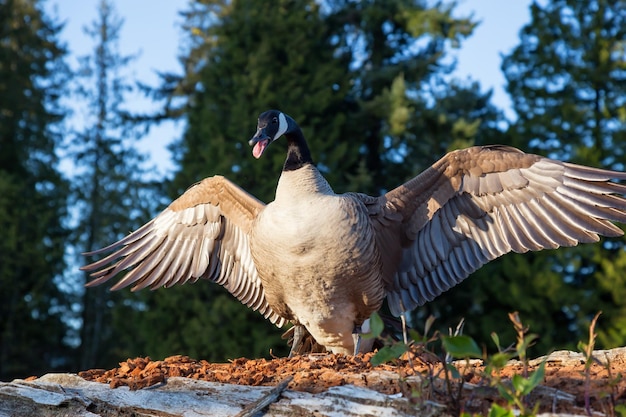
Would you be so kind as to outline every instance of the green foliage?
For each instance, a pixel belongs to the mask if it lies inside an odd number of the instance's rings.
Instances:
[[[351,88],[347,99],[354,103],[347,110],[346,124],[351,136],[359,138],[361,144],[351,152],[359,151],[371,179],[368,183],[356,184],[363,187],[351,189],[376,195],[399,185],[428,166],[447,149],[452,140],[451,136],[452,126],[459,118],[465,117],[473,123],[479,116],[466,113],[480,93],[476,90],[467,94],[474,96],[452,115],[444,102],[450,95],[448,85],[443,83],[441,77],[453,70],[453,63],[445,63],[445,54],[450,47],[457,47],[461,41],[471,34],[475,24],[471,19],[452,17],[454,4],[430,6],[428,2],[403,0],[394,2],[376,1],[361,2],[341,1],[328,2],[329,13],[326,19],[339,40],[338,49],[350,52],[351,59],[348,71]],[[472,90],[461,86],[457,92]],[[498,116],[488,112],[489,118]]]
[[[172,196],[177,195],[195,181],[213,174],[225,175],[264,201],[272,200],[277,176],[284,161],[284,152],[279,149],[269,152],[260,160],[254,160],[246,142],[253,134],[258,113],[269,108],[282,108],[298,121],[307,137],[324,137],[324,141],[311,142],[311,148],[324,172],[333,183],[344,183],[347,173],[354,171],[358,163],[358,153],[348,152],[358,146],[358,138],[347,134],[345,98],[349,81],[346,75],[347,59],[333,49],[331,34],[325,26],[317,2],[303,0],[295,1],[257,2],[242,0],[224,6],[218,2],[195,3],[186,15],[192,46],[183,64],[190,70],[182,81],[185,91],[193,91],[186,99],[186,112],[189,124],[183,139],[175,148],[182,170],[175,176]],[[219,21],[206,21],[206,15],[221,17]],[[337,169],[340,164],[348,169]],[[277,148],[286,145],[278,142]]]
[[[483,352],[471,337],[464,335],[458,335],[456,336],[441,336],[442,347],[447,353],[456,358],[483,358]]]
[[[374,312],[371,316],[369,320],[370,320],[370,332],[362,335],[363,339],[374,339],[380,337],[384,329],[384,323],[382,319],[378,313]]]
[[[70,311],[72,301],[69,295],[58,287],[65,266],[63,242],[68,233],[63,223],[66,214],[67,184],[59,174],[57,153],[60,140],[58,125],[62,118],[59,98],[64,92],[67,73],[63,59],[66,52],[57,39],[61,27],[43,14],[40,2],[33,0],[8,0],[0,4],[0,229],[3,235],[0,244],[0,381],[58,369],[67,369],[72,354],[65,338],[68,328],[64,315]]]
[[[372,366],[376,366],[385,363],[391,362],[396,359],[402,356],[406,352],[408,351],[408,346],[403,343],[396,343],[398,344],[387,345],[378,350],[375,355],[371,358],[371,362]]]
[[[509,318],[513,325],[513,329],[516,334],[516,342],[513,348],[502,349],[499,337],[496,333],[492,333],[492,339],[496,345],[498,352],[492,356],[485,359],[485,367],[484,376],[489,381],[490,385],[496,387],[501,397],[508,402],[509,410],[517,408],[522,416],[531,416],[536,414],[539,404],[535,404],[531,409],[524,400],[543,380],[545,376],[545,359],[534,372],[527,373],[528,357],[527,352],[529,347],[535,343],[538,338],[536,334],[528,334],[528,327],[523,325],[518,312],[509,313]],[[523,363],[522,375],[516,374],[512,376],[510,383],[501,379],[500,372],[507,362],[516,357]],[[503,411],[498,408],[497,413]]]
[[[589,324],[589,334],[587,342],[579,341],[578,348],[585,358],[585,366],[584,370],[585,376],[585,387],[584,398],[585,410],[588,415],[592,415],[591,402],[592,396],[596,398],[600,403],[603,409],[610,410],[609,414],[614,415],[623,415],[626,410],[623,404],[616,404],[620,396],[618,387],[624,376],[620,373],[613,375],[612,364],[607,354],[604,358],[597,358],[594,354],[595,344],[597,336],[596,328],[597,322],[602,312],[597,312]],[[598,364],[604,367],[607,377],[606,388],[599,390],[596,386],[595,393],[591,383],[591,368],[593,364]]]
[[[514,410],[509,408],[499,406],[498,404],[493,404],[490,409],[488,415],[488,417],[516,417],[516,414]]]
[[[517,312],[508,314],[513,325],[513,329],[516,334],[516,343],[509,348],[502,348],[499,335],[492,333],[498,352],[490,356],[469,336],[458,334],[462,326],[458,326],[454,333],[447,337],[436,331],[431,338],[427,336],[432,324],[433,319],[428,320],[423,338],[412,331],[413,339],[407,343],[393,342],[384,346],[370,361],[374,366],[379,364],[396,360],[407,351],[415,358],[426,357],[430,358],[425,363],[429,369],[423,381],[427,381],[430,386],[434,386],[433,357],[441,364],[447,393],[453,413],[458,413],[463,409],[461,402],[464,379],[464,372],[454,363],[447,358],[467,361],[474,358],[483,358],[484,368],[480,375],[489,386],[496,388],[501,398],[507,402],[508,408],[493,404],[488,415],[501,416],[517,415],[526,416],[535,416],[539,406],[538,402],[531,408],[526,401],[527,396],[542,382],[545,376],[545,360],[532,372],[528,373],[527,349],[536,341],[537,335],[528,334],[528,327],[523,325]],[[500,376],[504,367],[514,358],[518,358],[523,364],[522,374],[515,374],[507,381]],[[438,354],[433,351],[433,342],[440,342],[443,353]],[[459,413],[463,416],[470,416],[466,413]],[[377,323],[376,330],[381,327]]]
[[[525,136],[530,147],[555,155],[588,164],[610,166],[623,163],[626,127],[621,122],[622,97],[626,89],[623,76],[624,63],[623,55],[626,32],[624,3],[612,0],[598,0],[583,2],[572,0],[552,0],[544,6],[535,3],[531,5],[532,20],[520,33],[520,45],[504,59],[502,67],[507,79],[507,88],[513,100],[514,108],[519,118],[513,129]]]
[[[482,376],[489,384],[497,389],[499,394],[508,404],[508,408],[504,408],[494,404],[495,408],[491,410],[489,415],[508,415],[517,407],[521,416],[531,416],[536,414],[539,404],[537,403],[531,408],[526,404],[525,399],[543,380],[545,376],[545,361],[541,363],[537,369],[532,372],[527,372],[528,361],[527,350],[537,339],[536,335],[528,334],[528,327],[523,325],[517,312],[509,314],[509,318],[513,324],[513,328],[517,336],[514,348],[503,349],[500,344],[500,337],[495,333],[491,334],[498,350],[496,354],[486,356],[471,337],[459,335],[449,337],[441,336],[443,349],[454,358],[461,359],[478,358],[482,357],[485,365]],[[501,379],[500,372],[509,361],[517,357],[523,364],[522,374],[514,374],[509,381]]]

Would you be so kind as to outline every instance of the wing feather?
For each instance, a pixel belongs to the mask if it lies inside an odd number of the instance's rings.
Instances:
[[[371,208],[371,217],[378,233],[389,240],[389,229],[393,229],[402,236],[396,249],[401,255],[387,254],[383,262],[399,258],[395,268],[388,267],[383,269],[391,272],[384,280],[391,311],[396,315],[424,304],[463,280],[484,264],[508,252],[525,252],[598,241],[599,236],[620,236],[624,231],[611,222],[626,222],[626,186],[612,180],[626,180],[626,173],[617,172],[556,161],[503,146],[475,147],[449,153],[423,173],[378,199],[378,208]]]
[[[125,274],[112,286],[112,290],[117,290],[130,286],[133,291],[145,288],[155,289],[205,279],[211,280],[223,286],[244,304],[259,312],[280,328],[286,321],[273,311],[266,301],[265,294],[250,252],[248,234],[258,213],[264,208],[264,204],[221,176],[214,176],[195,184],[156,217],[134,232],[107,247],[84,254],[90,256],[112,252],[101,259],[81,268],[95,278],[86,285],[95,286],[111,280],[126,270]]]

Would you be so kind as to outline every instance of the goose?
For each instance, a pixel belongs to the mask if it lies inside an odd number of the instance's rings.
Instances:
[[[519,253],[599,241],[599,236],[617,237],[624,232],[612,222],[626,223],[626,186],[612,180],[626,180],[625,173],[560,162],[503,145],[477,146],[450,152],[420,174],[378,198],[360,193],[336,194],[314,164],[305,138],[295,119],[276,109],[260,114],[255,135],[249,141],[254,158],[260,158],[271,144],[283,136],[287,142],[287,154],[273,202],[266,205],[223,176],[212,176],[193,185],[152,220],[115,243],[84,255],[104,257],[81,268],[94,278],[86,286],[99,285],[127,271],[110,289],[119,290],[132,284],[132,290],[154,289],[206,279],[223,286],[240,301],[280,328],[289,321],[295,326],[292,352],[306,331],[329,352],[351,355],[368,350],[368,344],[359,337],[386,297],[391,313],[399,317],[447,291],[489,261],[509,252]]]

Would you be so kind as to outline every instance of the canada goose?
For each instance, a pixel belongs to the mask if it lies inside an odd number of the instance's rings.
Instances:
[[[599,235],[620,236],[624,232],[610,221],[626,222],[626,200],[616,194],[626,194],[626,186],[609,180],[626,178],[626,174],[557,161],[504,146],[483,146],[450,152],[421,174],[378,198],[358,193],[336,194],[314,165],[305,139],[295,120],[280,111],[272,110],[260,114],[256,133],[249,142],[254,158],[260,158],[270,144],[283,136],[287,139],[287,155],[273,202],[266,205],[220,175],[197,182],[146,225],[111,245],[85,255],[97,255],[114,251],[102,259],[81,268],[95,277],[87,286],[101,285],[122,271],[129,270],[111,289],[117,290],[133,284],[132,290],[166,287],[206,278],[223,286],[239,300],[280,327],[288,321],[296,324],[296,335],[306,328],[319,344],[336,353],[353,354],[357,349],[361,325],[378,309],[386,296],[393,315],[400,315],[437,297],[487,262],[510,251],[521,252],[599,241]]]

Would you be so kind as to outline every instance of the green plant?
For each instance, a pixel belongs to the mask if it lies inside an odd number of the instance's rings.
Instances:
[[[528,363],[527,350],[537,339],[536,335],[528,333],[528,327],[524,326],[517,312],[508,314],[517,334],[515,343],[503,349],[497,334],[492,333],[492,338],[497,348],[497,352],[488,356],[471,337],[461,334],[462,323],[447,336],[436,331],[429,336],[434,320],[431,316],[427,321],[423,336],[412,330],[407,331],[411,339],[406,342],[390,341],[371,358],[372,365],[396,361],[408,352],[408,358],[414,357],[427,366],[427,384],[423,384],[416,390],[411,390],[411,399],[422,398],[426,386],[430,387],[430,396],[438,375],[435,371],[436,365],[440,364],[447,396],[450,400],[453,411],[464,417],[469,417],[468,413],[461,413],[461,399],[465,377],[464,373],[468,366],[461,368],[448,359],[466,360],[466,366],[471,359],[482,359],[485,365],[481,376],[488,382],[489,386],[496,388],[500,396],[507,403],[506,407],[493,404],[489,412],[488,417],[531,416],[536,414],[539,404],[529,406],[526,400],[529,394],[542,382],[545,376],[545,360],[533,371],[528,373]],[[509,381],[501,377],[501,372],[510,360],[517,358],[523,363],[522,375],[514,375]],[[371,322],[372,331],[367,337],[379,337],[383,330],[383,323],[378,315],[373,315]],[[432,348],[438,340],[441,344],[442,354],[436,354]],[[514,409],[519,411],[516,415]]]
[[[616,398],[619,397],[619,392],[617,392],[617,388],[623,377],[624,376],[620,373],[614,377],[611,370],[611,365],[610,360],[606,354],[605,356],[606,363],[604,365],[607,372],[608,380],[608,385],[609,391],[605,393],[600,393],[600,398],[608,398],[609,404],[608,410],[603,410],[607,416],[608,415],[613,416],[618,415],[622,417],[626,417],[626,404],[616,404]]]
[[[495,386],[501,397],[507,401],[510,410],[516,406],[521,416],[528,416],[536,414],[539,404],[535,404],[531,409],[524,399],[542,382],[545,376],[545,359],[534,372],[529,373],[527,351],[529,347],[533,345],[537,338],[535,334],[528,334],[528,327],[524,326],[517,312],[509,313],[509,317],[517,334],[514,346],[502,349],[498,335],[492,332],[492,338],[499,352],[485,359],[485,376],[489,381],[491,386]],[[523,370],[521,375],[517,374],[512,377],[509,384],[500,377],[500,373],[508,361],[516,357],[522,362]]]
[[[373,366],[376,366],[385,363],[392,362],[401,357],[404,353],[408,351],[409,347],[407,343],[393,341],[390,337],[387,337],[385,345],[372,357],[370,361]],[[370,332],[362,335],[363,339],[380,338],[384,329],[384,324],[379,314],[375,312],[370,318]]]
[[[433,335],[429,335],[435,319],[431,316],[426,321],[423,336],[413,329],[407,330],[403,323],[403,334],[404,342],[394,340],[390,337],[386,338],[384,346],[371,358],[370,363],[374,366],[384,363],[394,362],[400,359],[403,355],[407,354],[407,359],[415,375],[418,373],[414,366],[413,358],[418,358],[427,368],[427,372],[421,383],[416,386],[410,386],[403,375],[401,375],[400,382],[403,393],[410,401],[414,402],[424,401],[433,397],[433,383],[436,378],[435,369],[435,365],[438,361],[438,357],[433,352],[430,347],[432,343],[438,340],[438,332],[434,332]],[[378,314],[374,313],[370,319],[370,325],[371,329],[370,333],[362,336],[365,338],[375,338],[380,337],[384,329],[384,323]]]
[[[584,396],[585,406],[585,410],[589,416],[591,415],[590,402],[590,370],[593,363],[598,360],[593,357],[593,353],[595,345],[595,341],[596,337],[595,328],[598,319],[601,313],[601,311],[595,315],[590,324],[589,329],[589,340],[587,344],[581,341],[578,342],[578,349],[582,352],[585,357],[585,365],[584,369],[585,375],[585,392]]]
[[[446,353],[445,358],[451,358],[464,359],[468,365],[471,358],[479,359],[484,356],[482,351],[471,337],[463,335],[456,334],[449,336],[441,336],[442,347]],[[461,399],[464,380],[464,376],[454,364],[449,360],[444,360],[442,363],[445,371],[444,375],[447,391],[452,400],[456,412],[461,410]],[[451,378],[453,378],[459,381],[456,393],[453,388]],[[469,368],[467,366],[463,369]]]
[[[608,379],[608,391],[598,393],[597,397],[601,400],[600,404],[605,414],[613,416],[617,415],[622,416],[626,416],[626,406],[623,404],[617,404],[616,399],[619,395],[616,391],[619,383],[623,377],[621,373],[614,376],[612,372],[610,360],[606,354],[604,363],[593,355],[595,347],[597,321],[602,313],[600,310],[592,319],[589,326],[589,339],[587,343],[580,341],[577,346],[579,350],[585,357],[585,367],[584,365],[585,380],[584,385],[585,389],[584,396],[585,410],[588,415],[592,415],[591,404],[591,368],[594,363],[603,366],[607,373]]]

